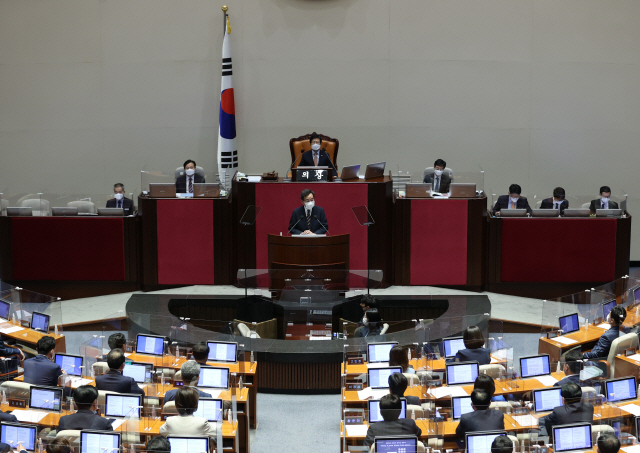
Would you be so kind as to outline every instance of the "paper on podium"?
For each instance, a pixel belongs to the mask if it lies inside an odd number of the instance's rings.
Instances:
[[[368,429],[368,425],[362,424],[360,425],[346,425],[346,430],[348,438],[349,437],[366,437],[366,436]]]
[[[628,404],[630,405],[620,406],[619,405],[619,409],[632,414],[636,416],[640,416],[640,406],[639,406],[635,404]]]
[[[512,417],[521,427],[538,426],[538,419],[529,414],[521,416],[512,416]]]
[[[553,341],[557,342],[567,345],[573,344],[578,342],[577,341],[566,337],[560,336],[552,339]]]
[[[457,396],[468,396],[468,394],[463,387],[457,386],[453,386],[451,387],[438,387],[434,389],[430,389],[428,392],[437,399],[452,396],[450,397]]]
[[[547,387],[553,386],[554,384],[558,382],[558,380],[551,376],[547,375],[548,376],[539,376],[535,378],[538,381],[544,386]]]
[[[45,411],[27,410],[14,410],[11,414],[15,415],[18,421],[36,423],[40,421],[49,413]]]
[[[301,234],[293,234],[290,236],[295,237],[302,237],[306,238],[311,237],[326,237],[326,234],[305,234],[307,235]]]
[[[365,400],[371,398],[378,399],[387,394],[389,394],[388,388],[378,389],[372,389],[370,386],[362,390],[358,391],[357,392],[359,400]]]

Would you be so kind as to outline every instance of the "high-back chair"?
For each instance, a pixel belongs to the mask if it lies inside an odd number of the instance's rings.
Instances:
[[[184,167],[179,167],[177,168],[176,168],[174,176],[176,181],[180,175],[181,177],[184,173]],[[205,176],[203,168],[199,166],[196,166],[195,173],[195,174],[203,177]]]
[[[487,374],[495,380],[500,378],[501,374],[506,371],[503,365],[497,364],[488,364],[484,365],[479,365],[479,374]]]
[[[449,176],[451,180],[451,182],[454,182],[454,173],[452,169],[448,167],[444,167],[446,168],[442,171],[448,173]],[[434,172],[434,168],[435,167],[431,166],[426,168],[425,169],[423,173],[423,181],[426,176],[426,175]]]
[[[78,209],[78,213],[89,214],[93,214],[97,213],[96,205],[92,201],[80,200],[78,201],[72,201],[67,203],[67,207],[75,207]]]
[[[289,145],[290,145],[291,161],[292,165],[295,161],[294,169],[299,165],[300,155],[307,151],[311,150],[310,138],[312,134],[307,134],[296,138],[291,138]],[[321,139],[321,149],[325,149],[335,167],[338,169],[337,160],[339,145],[338,139],[328,137],[327,135],[317,134]]]
[[[26,199],[21,202],[21,207],[31,207],[32,209],[33,216],[46,216],[50,215],[51,210],[49,201],[44,199],[36,198],[31,199]]]
[[[615,359],[616,355],[623,353],[627,349],[637,349],[639,342],[638,335],[633,333],[629,333],[621,336],[616,339],[612,342],[607,361],[609,365],[609,377],[612,378],[616,377],[615,374]]]

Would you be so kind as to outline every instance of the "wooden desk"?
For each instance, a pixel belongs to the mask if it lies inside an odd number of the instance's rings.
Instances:
[[[441,372],[445,371],[445,359],[441,358],[436,360],[419,359],[411,359],[410,364],[416,372],[430,371]],[[341,373],[350,376],[366,374],[368,370],[367,363],[355,365],[346,364],[346,372],[344,361],[341,365]],[[491,363],[499,364],[505,362],[492,357],[492,359],[497,361]]]
[[[48,333],[40,332],[27,328],[23,328],[23,330],[18,331],[6,334],[2,334],[2,338],[9,338],[16,341],[18,344],[25,344],[35,349],[38,340],[44,336],[50,336],[54,338],[56,342],[56,351],[62,353],[66,353],[66,340],[64,335],[56,335],[53,333]],[[13,327],[20,326],[18,323],[14,323],[11,321],[0,323],[0,329],[4,329]]]
[[[615,357],[615,373],[616,377],[633,376],[640,379],[640,361],[633,360],[628,357],[620,355]]]
[[[548,339],[544,337],[540,337],[538,351],[539,354],[549,354],[551,363],[557,362],[564,352],[577,346],[592,346],[596,344],[601,335],[607,330],[591,325],[587,330],[583,327],[578,331],[563,335],[562,338],[566,338],[576,340],[576,343],[568,344],[561,343],[554,339]]]

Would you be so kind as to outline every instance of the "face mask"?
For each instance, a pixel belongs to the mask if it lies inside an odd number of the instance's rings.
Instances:
[[[603,202],[607,203],[609,199],[609,197],[603,197],[605,196],[601,197],[602,202]]]
[[[367,318],[365,317],[363,320],[363,324],[366,326],[370,325],[369,324],[369,322]]]
[[[125,196],[121,193],[115,193],[114,196],[115,199],[118,200],[122,200],[124,197]]]
[[[311,146],[312,150],[316,151],[320,150],[320,144],[312,144]]]
[[[518,203],[517,202],[519,198],[511,198],[510,196],[510,201],[514,203]]]
[[[434,170],[435,175],[437,176],[441,176],[443,172],[442,170]]]
[[[310,201],[305,203],[305,207],[309,210],[310,210],[314,207],[315,203],[314,201]]]
[[[195,170],[193,169],[187,169],[186,171],[185,169],[185,174],[189,176],[193,176],[195,174]]]

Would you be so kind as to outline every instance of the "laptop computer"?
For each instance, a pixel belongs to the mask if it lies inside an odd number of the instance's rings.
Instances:
[[[445,364],[447,385],[460,385],[473,384],[478,376],[479,374],[479,366],[478,362],[459,362],[455,363]]]
[[[197,410],[192,414],[197,417],[201,417],[206,419],[210,422],[216,422],[222,415],[223,401],[222,399],[206,398],[200,398],[198,404]]]
[[[375,453],[417,453],[417,443],[418,441],[417,436],[376,436],[374,442],[375,442]]]
[[[634,376],[612,379],[605,381],[606,398],[608,402],[614,402],[619,401],[632,400],[637,398],[637,391],[636,380]]]
[[[537,413],[540,412],[546,412],[551,411],[555,408],[563,405],[560,387],[554,387],[552,388],[533,390],[534,411]]]
[[[229,378],[230,372],[229,368],[205,366],[201,366],[197,387],[221,389],[229,389]]]
[[[617,302],[614,298],[613,300],[609,301],[606,301],[602,303],[603,315],[603,320],[606,321],[608,316],[612,309],[616,306]]]
[[[219,184],[215,183],[193,183],[193,194],[194,198],[218,198],[220,195],[220,188]]]
[[[67,375],[76,376],[82,376],[83,357],[74,355],[56,353],[55,358],[55,363],[60,365],[61,369],[65,371]]]
[[[596,209],[596,217],[612,217],[617,218],[621,217],[622,213],[622,209]]]
[[[136,353],[158,356],[162,356],[164,349],[164,342],[165,338],[161,336],[149,335],[138,334],[136,344]]]
[[[466,349],[464,342],[463,337],[450,337],[448,338],[444,338],[442,342],[443,346],[443,356],[446,358],[450,358],[455,357],[456,353],[461,349]]]
[[[501,436],[505,436],[507,435],[505,431],[487,431],[483,432],[476,432],[466,433],[465,438],[467,453],[491,453],[491,446],[496,437]]]
[[[8,217],[21,216],[31,216],[33,215],[32,208],[30,207],[8,207],[7,206],[6,211]]]
[[[143,404],[143,396],[135,394],[125,394],[107,393],[105,396],[105,417],[110,418],[123,418],[127,417],[140,418],[140,408]]]
[[[207,345],[209,348],[209,353],[207,359],[208,361],[230,363],[237,363],[237,350],[238,344],[233,342],[224,342],[208,341]]]
[[[550,375],[550,371],[549,354],[540,354],[542,355],[529,356],[520,358],[520,369],[522,378],[532,378],[538,376]]]
[[[60,413],[62,409],[63,387],[31,386],[30,388],[29,401],[29,410],[41,410]]]
[[[109,216],[120,217],[124,216],[124,209],[122,208],[98,208],[98,216]]]
[[[476,198],[476,183],[450,183],[450,193],[449,198]]]
[[[558,217],[559,213],[557,209],[548,209],[534,208],[536,209],[532,209],[532,216],[535,217]]]
[[[559,327],[563,332],[564,334],[580,330],[578,314],[574,313],[575,314],[566,315],[559,318]]]
[[[560,425],[553,426],[554,452],[555,453],[574,451],[591,451],[593,447],[592,442],[592,434],[591,423],[576,423],[578,424]]]
[[[407,198],[432,198],[431,189],[432,191],[432,183],[406,183],[405,194]]]
[[[191,436],[166,436],[171,446],[171,453],[204,453],[209,452],[209,437]]]
[[[475,411],[474,410],[471,404],[471,396],[465,396],[463,397],[452,397],[452,416],[453,420],[457,420],[461,418],[461,416],[467,413]]]
[[[49,326],[50,316],[42,313],[33,312],[31,322],[31,329],[40,331],[46,333],[49,331]]]
[[[36,432],[37,426],[24,425],[17,423],[3,422],[0,427],[0,442],[7,444],[13,448],[17,448],[19,442],[21,443],[25,450],[29,452],[36,452]]]
[[[374,423],[384,421],[384,419],[380,411],[380,399],[373,399],[368,401],[369,417],[368,419],[369,423]],[[401,404],[401,410],[400,414],[399,419],[403,419],[406,418],[406,406],[407,406],[405,398],[400,398]]]
[[[389,355],[392,348],[398,344],[397,342],[379,342],[377,343],[369,343],[367,346],[367,356],[369,364],[376,364],[378,363],[383,364],[389,362]]]
[[[390,375],[396,373],[402,373],[402,367],[386,367],[384,368],[372,368],[367,370],[367,377],[368,387],[375,389],[380,389],[389,388],[388,380]]]
[[[151,382],[153,374],[153,364],[134,362],[125,364],[122,374],[125,376],[133,378],[136,383],[144,383]]]
[[[176,188],[175,183],[150,183],[149,186],[150,189],[149,194],[151,198],[176,198]]]
[[[52,216],[78,216],[78,208],[76,207],[52,207]]]
[[[359,165],[346,166],[342,168],[341,177],[342,181],[347,180],[359,179],[359,175],[360,165],[358,164]]]
[[[10,303],[0,300],[0,319],[6,321],[10,320],[9,319],[10,307]]]
[[[590,209],[570,209],[568,208],[563,211],[563,217],[590,217],[591,213]]]
[[[83,453],[94,453],[117,452],[121,446],[121,433],[117,432],[112,432],[88,430],[81,430],[80,441],[80,451]]]
[[[519,209],[502,209],[499,211],[500,215],[500,217],[526,217],[527,211],[526,209],[521,209],[517,208]]]
[[[380,162],[378,163],[368,164],[365,171],[365,180],[383,177],[384,175],[384,170],[387,162]]]

